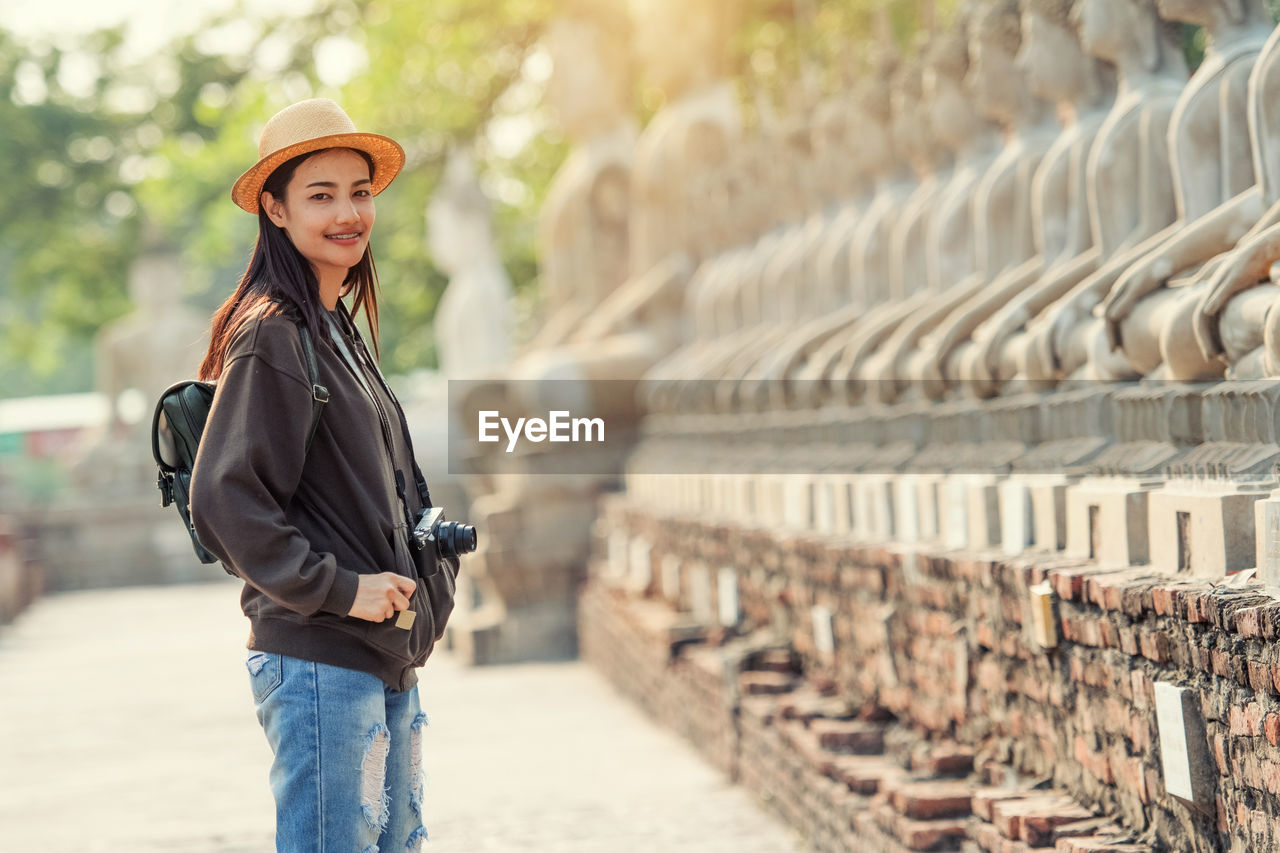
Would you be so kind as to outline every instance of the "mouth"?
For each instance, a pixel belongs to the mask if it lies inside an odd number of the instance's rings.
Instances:
[[[357,240],[362,234],[362,232],[354,232],[346,234],[335,234],[325,235],[325,238],[331,240],[341,242],[349,242]]]

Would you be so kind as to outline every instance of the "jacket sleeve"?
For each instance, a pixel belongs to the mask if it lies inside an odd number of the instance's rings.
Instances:
[[[295,329],[288,320],[251,321],[231,344],[194,465],[191,495],[192,520],[201,543],[239,576],[278,603],[305,616],[320,611],[346,616],[356,598],[357,573],[337,566],[333,554],[315,552],[306,537],[287,520],[285,512],[301,478],[312,411],[312,395]]]

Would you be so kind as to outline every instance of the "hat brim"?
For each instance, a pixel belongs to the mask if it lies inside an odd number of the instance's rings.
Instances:
[[[398,143],[388,137],[376,134],[355,132],[328,135],[305,140],[278,150],[265,157],[239,177],[231,189],[231,198],[239,207],[256,215],[260,209],[260,198],[263,186],[272,172],[288,160],[306,153],[331,148],[349,148],[364,152],[370,156],[374,164],[371,192],[375,196],[387,187],[403,167],[405,160],[404,150]]]

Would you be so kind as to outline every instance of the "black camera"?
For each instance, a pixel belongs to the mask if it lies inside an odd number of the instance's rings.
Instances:
[[[442,507],[433,507],[422,510],[412,535],[413,541],[418,550],[434,549],[440,558],[454,557],[475,551],[477,546],[477,534],[474,526],[458,522],[445,521]]]

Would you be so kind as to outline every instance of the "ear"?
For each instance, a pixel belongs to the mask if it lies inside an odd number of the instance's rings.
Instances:
[[[279,227],[284,228],[285,221],[283,201],[276,199],[273,194],[267,191],[263,191],[260,196],[260,204],[262,208],[267,214],[270,220]]]

